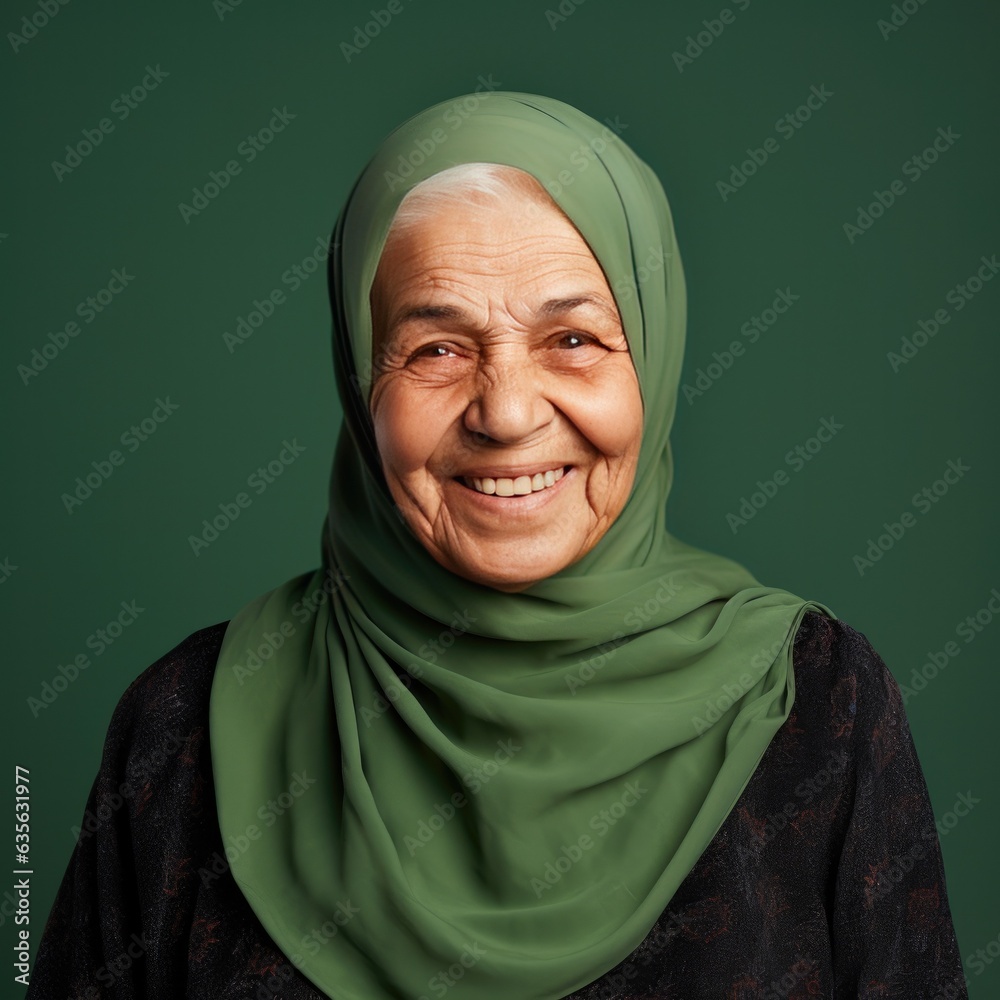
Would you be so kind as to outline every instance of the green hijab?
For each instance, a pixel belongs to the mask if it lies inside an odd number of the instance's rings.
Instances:
[[[664,512],[673,472],[669,435],[678,395],[686,322],[685,284],[668,202],[655,173],[609,128],[560,101],[523,93],[491,92],[441,103],[411,118],[389,135],[359,177],[336,224],[330,270],[336,380],[345,415],[333,463],[321,566],[259,597],[240,611],[227,628],[210,697],[210,735],[221,834],[235,881],[277,946],[319,989],[337,1000],[378,1000],[452,995],[470,1000],[557,1000],[602,976],[639,946],[730,812],[793,703],[792,641],[805,610],[832,611],[759,582],[734,561],[686,545],[667,532]],[[634,488],[619,518],[585,558],[516,595],[474,584],[440,567],[400,519],[382,475],[367,409],[372,337],[368,294],[393,213],[410,187],[448,166],[481,161],[519,166],[542,182],[591,247],[616,297],[644,399],[644,432]]]

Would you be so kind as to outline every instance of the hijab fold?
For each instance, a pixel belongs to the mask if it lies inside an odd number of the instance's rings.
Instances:
[[[277,946],[320,990],[336,1000],[411,1000],[451,994],[458,1000],[559,1000],[611,970],[643,941],[732,809],[794,702],[792,645],[804,611],[834,612],[780,589],[762,586],[741,564],[683,543],[666,531],[665,507],[674,474],[669,438],[677,400],[687,319],[684,277],[666,195],[652,170],[603,125],[561,101],[500,91],[465,98],[463,118],[450,100],[416,115],[389,135],[359,177],[337,222],[330,261],[334,365],[344,418],[333,462],[320,566],[251,601],[228,624],[211,695],[210,732],[220,829],[235,881]],[[437,563],[399,517],[381,472],[367,407],[372,344],[369,291],[394,212],[411,186],[447,167],[466,162],[506,163],[535,175],[582,234],[603,269],[618,305],[644,400],[644,430],[635,482],[626,506],[597,545],[577,563],[515,595],[461,579]]]

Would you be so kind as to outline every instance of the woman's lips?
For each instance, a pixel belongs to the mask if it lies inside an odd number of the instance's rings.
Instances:
[[[555,486],[572,467],[567,465],[533,473],[514,476],[493,475],[473,476],[459,476],[455,479],[469,489],[481,495],[504,497],[520,497],[543,492]]]

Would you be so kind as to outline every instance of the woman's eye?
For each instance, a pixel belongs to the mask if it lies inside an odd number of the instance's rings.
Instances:
[[[590,345],[601,346],[599,341],[595,337],[579,332],[567,332],[560,336],[558,342],[560,346],[570,349],[574,349]]]
[[[453,353],[449,348],[444,345],[438,344],[431,344],[420,348],[411,355],[411,360],[426,358],[441,358],[449,356]]]

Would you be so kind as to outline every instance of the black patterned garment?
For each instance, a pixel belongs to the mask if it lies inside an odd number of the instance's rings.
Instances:
[[[796,696],[792,713],[774,738],[735,807],[648,936],[629,957],[597,981],[571,995],[574,1000],[797,1000],[801,998],[943,1000],[968,997],[950,912],[935,820],[896,682],[864,636],[842,622],[808,611],[796,638],[794,657]],[[226,622],[193,634],[139,676],[123,695],[111,721],[101,766],[87,806],[80,836],[44,932],[27,995],[28,1000],[252,1000],[322,1000],[324,995],[274,946],[228,872],[217,819],[209,749],[208,708],[213,674]],[[426,997],[443,997],[456,982],[445,975],[427,985]],[[322,947],[322,933],[302,951]],[[496,1000],[525,1000],[499,992]]]

